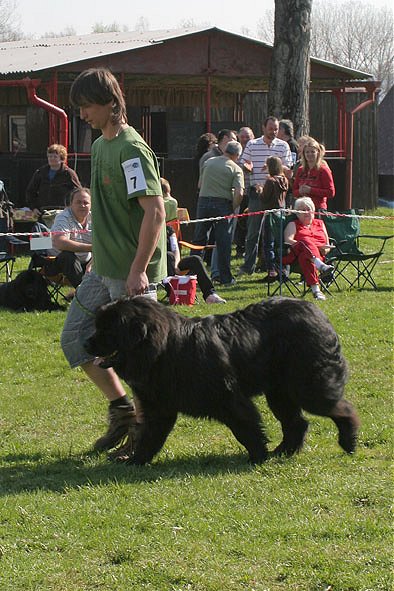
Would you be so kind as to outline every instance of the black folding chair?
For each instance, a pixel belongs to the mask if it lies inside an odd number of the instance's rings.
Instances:
[[[5,281],[8,282],[12,280],[13,269],[16,258],[12,251],[12,246],[26,245],[26,242],[13,236],[7,236],[7,234],[13,231],[13,203],[8,198],[3,181],[0,179],[0,273],[5,271]]]
[[[373,272],[378,261],[384,252],[385,244],[393,235],[370,235],[360,234],[360,222],[353,209],[341,213],[347,215],[329,216],[322,216],[327,229],[328,234],[336,247],[326,256],[326,262],[335,265],[337,280],[342,279],[348,289],[355,287],[362,289],[369,285],[376,291],[378,288],[373,276]],[[366,251],[368,246],[368,253],[360,249],[361,240]],[[373,240],[373,248],[371,243],[366,241]]]
[[[69,294],[74,292],[72,285],[63,273],[49,273],[45,266],[57,257],[46,255],[33,252],[31,258],[28,268],[35,270],[43,276],[47,285],[47,291],[53,303],[59,305],[70,302],[71,295]]]

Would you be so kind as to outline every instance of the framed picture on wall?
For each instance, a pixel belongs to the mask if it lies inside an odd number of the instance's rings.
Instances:
[[[21,152],[26,152],[27,148],[26,139],[26,116],[19,116],[10,115],[9,118],[9,148],[10,152],[14,153]]]

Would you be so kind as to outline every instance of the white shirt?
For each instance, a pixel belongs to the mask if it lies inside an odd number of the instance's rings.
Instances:
[[[253,170],[249,177],[251,186],[258,184],[264,185],[268,174],[268,170],[262,171],[262,167],[266,164],[266,161],[269,156],[276,156],[280,158],[283,165],[290,167],[293,165],[290,148],[287,142],[276,138],[273,139],[270,145],[266,144],[263,135],[262,137],[250,140],[247,144],[241,157],[241,164],[245,164],[245,161],[249,161],[253,163]]]
[[[68,207],[56,215],[54,222],[51,228],[51,232],[63,232],[66,237],[67,238],[78,242],[90,244],[92,243],[91,229],[91,214],[89,213],[85,228],[75,218],[70,207]],[[92,252],[75,252],[75,255],[80,259],[81,263],[85,263],[89,261],[92,255]],[[52,255],[58,256],[61,252],[53,247],[50,253]]]

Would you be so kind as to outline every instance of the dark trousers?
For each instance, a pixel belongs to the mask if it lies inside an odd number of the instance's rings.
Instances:
[[[215,222],[215,236],[217,252],[217,260],[220,282],[223,284],[229,284],[233,279],[230,266],[231,262],[232,232],[233,218],[225,219]],[[228,199],[213,197],[203,197],[199,196],[197,207],[197,219],[203,219],[213,217],[221,217],[230,216],[233,212],[232,202]],[[198,222],[195,227],[194,237],[193,244],[205,246],[207,242],[207,234],[212,224],[211,220],[206,222]]]
[[[178,267],[180,271],[185,271],[189,274],[197,276],[197,282],[202,292],[204,300],[212,293],[215,291],[211,280],[208,275],[205,267],[200,257],[196,255],[184,257],[180,260]],[[167,255],[167,272],[169,276],[175,275],[175,259],[173,253],[169,252]]]
[[[62,251],[54,260],[45,260],[44,266],[45,274],[49,276],[61,273],[66,276],[70,283],[75,288],[81,283],[87,264],[88,263],[81,263],[75,253],[68,251]]]
[[[235,225],[234,237],[233,241],[235,245],[237,250],[237,254],[244,253],[245,248],[245,244],[247,232],[247,225],[248,217],[239,217],[241,218],[236,218]],[[248,193],[246,192],[241,202],[239,210],[239,214],[242,214],[248,206]]]

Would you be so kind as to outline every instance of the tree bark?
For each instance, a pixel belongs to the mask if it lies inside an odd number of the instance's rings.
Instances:
[[[290,119],[293,123],[296,137],[309,133],[309,100],[310,64],[311,18],[312,0],[275,0],[275,22],[274,45],[272,56],[268,98],[268,115],[274,115],[280,118]]]

